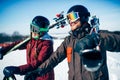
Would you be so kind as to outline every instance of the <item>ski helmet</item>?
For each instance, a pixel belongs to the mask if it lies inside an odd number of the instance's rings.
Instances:
[[[48,31],[48,27],[50,24],[49,20],[45,17],[41,16],[37,16],[35,17],[34,17],[31,24],[30,23],[30,28],[31,32],[41,33],[42,32],[47,32]]]
[[[74,13],[74,17],[79,18],[80,18],[80,21],[84,22],[88,21],[88,17],[90,16],[90,13],[87,8],[81,5],[76,5],[72,6],[68,11],[67,14],[72,13],[70,12]],[[76,13],[77,13],[77,14],[76,15]],[[72,18],[73,18],[73,17],[72,16]]]

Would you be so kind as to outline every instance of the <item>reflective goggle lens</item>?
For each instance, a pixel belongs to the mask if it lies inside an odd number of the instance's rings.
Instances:
[[[35,27],[31,25],[30,28],[31,33],[32,32],[39,33],[39,29],[38,29]]]
[[[74,22],[80,18],[78,12],[70,12],[72,13],[68,13],[67,16],[68,21]]]
[[[38,33],[43,32],[47,32],[48,30],[48,28],[40,28],[37,26],[33,24],[31,24],[30,27],[30,31],[33,32]]]

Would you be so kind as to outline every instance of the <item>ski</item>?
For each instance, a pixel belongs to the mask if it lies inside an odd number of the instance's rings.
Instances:
[[[51,29],[57,26],[57,29],[61,27],[62,29],[66,24],[66,20],[65,22],[66,18],[64,18],[63,11],[61,13],[57,14],[55,18],[52,19],[55,20],[55,23],[51,24],[49,27],[49,29]],[[16,45],[8,51],[5,55],[11,52],[12,51],[13,51],[18,48],[18,47],[22,45],[26,42],[30,40],[30,37],[27,38],[21,42]]]

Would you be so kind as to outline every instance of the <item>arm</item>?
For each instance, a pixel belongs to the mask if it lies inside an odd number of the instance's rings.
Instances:
[[[7,77],[11,76],[15,74],[24,75],[26,73],[35,69],[44,61],[48,58],[53,51],[53,43],[51,42],[44,42],[39,45],[43,45],[39,47],[37,49],[38,54],[37,52],[38,56],[39,57],[35,56],[37,57],[33,56],[34,59],[29,63],[24,65],[18,66],[20,67],[13,66],[9,66],[4,68],[3,72],[6,77]]]
[[[89,71],[93,72],[98,70],[102,64],[102,56],[101,52],[100,47],[98,44],[99,42],[99,38],[97,34],[90,34],[92,35],[87,35],[84,37],[78,40],[76,43],[75,49],[74,49],[76,53],[78,53],[81,58],[82,64],[87,71]]]
[[[120,31],[111,32],[107,31],[100,31],[101,40],[103,41],[104,45],[104,47],[107,48],[105,49],[109,51],[120,52]]]
[[[14,48],[14,44],[15,45],[19,42],[14,43],[16,42],[12,43],[8,43],[10,44],[6,43],[0,44],[0,60],[2,60],[4,55],[6,55],[8,52],[9,54],[9,52],[12,48],[13,46]]]
[[[42,48],[39,48],[38,46],[37,51],[36,59],[34,59],[31,63],[20,66],[18,67],[20,67],[20,71],[25,74],[27,72],[29,72],[37,68],[38,68],[38,66],[42,64],[51,54],[53,51],[53,43],[49,41],[50,42],[44,41],[43,44]]]
[[[27,42],[28,44],[29,38],[26,39],[22,41],[18,41],[14,42],[7,44],[9,43],[0,44],[1,48],[0,49],[0,59],[2,59],[4,55],[6,55],[8,53],[17,49],[25,49],[26,47]]]
[[[66,44],[65,40],[64,40],[61,45],[57,48],[57,50],[53,53],[52,54],[46,61],[39,66],[40,67],[35,70],[31,72],[27,73],[27,76],[25,76],[25,80],[27,80],[28,76],[32,76],[30,75],[38,73],[36,74],[40,75],[43,75],[52,69],[56,66],[59,64],[57,63],[59,63],[65,59],[66,57]]]
[[[57,49],[44,63],[40,65],[38,69],[35,71],[37,71],[39,75],[43,75],[52,69],[56,66],[62,61],[66,58],[66,53],[65,40]]]

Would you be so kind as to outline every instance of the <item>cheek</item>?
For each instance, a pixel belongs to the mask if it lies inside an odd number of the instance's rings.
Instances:
[[[32,33],[32,37],[37,36],[39,35],[36,33]]]
[[[72,25],[71,28],[71,30],[74,30],[78,27],[76,25]]]
[[[70,24],[71,28],[71,30],[75,30],[77,28],[81,26],[80,22],[75,22]]]

